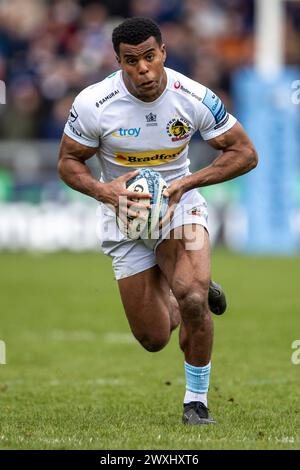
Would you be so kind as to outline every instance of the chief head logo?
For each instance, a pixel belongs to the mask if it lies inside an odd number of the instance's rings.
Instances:
[[[177,141],[185,139],[189,137],[190,135],[190,130],[191,130],[189,122],[183,118],[175,117],[177,118],[172,119],[167,125],[167,132],[170,137],[171,137],[172,141]]]
[[[178,120],[170,126],[170,134],[176,137],[181,137],[188,133],[188,129],[187,125],[179,120]]]

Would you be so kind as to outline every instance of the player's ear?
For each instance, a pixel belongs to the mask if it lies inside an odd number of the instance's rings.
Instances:
[[[119,65],[121,62],[120,57],[117,55],[115,56],[118,63]]]
[[[160,50],[161,48],[161,51],[163,55],[163,62],[167,61],[166,60],[167,55],[166,50],[165,44],[162,44]]]

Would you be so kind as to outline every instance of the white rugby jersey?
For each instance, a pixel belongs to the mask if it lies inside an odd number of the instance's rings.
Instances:
[[[189,173],[188,145],[192,135],[199,130],[204,140],[209,140],[229,130],[237,120],[227,112],[221,100],[208,88],[171,69],[165,68],[168,77],[166,89],[155,101],[149,102],[142,101],[130,94],[124,83],[121,71],[115,72],[101,82],[85,88],[75,99],[64,131],[71,139],[90,147],[96,147],[101,167],[102,180],[107,182],[129,171],[143,167],[150,167],[157,171],[161,172],[166,181],[181,177]]]

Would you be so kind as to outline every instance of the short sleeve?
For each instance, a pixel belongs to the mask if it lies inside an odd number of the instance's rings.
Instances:
[[[232,115],[228,113],[223,103],[219,97],[212,91],[208,88],[206,88],[205,95],[202,101],[201,106],[199,120],[199,130],[203,139],[208,140],[216,137],[222,134],[232,128],[237,121]]]
[[[68,119],[64,129],[64,133],[74,140],[87,146],[92,147],[99,147],[99,136],[100,130],[97,124],[97,118],[92,108],[89,104],[89,100],[84,90],[75,99],[70,111]]]

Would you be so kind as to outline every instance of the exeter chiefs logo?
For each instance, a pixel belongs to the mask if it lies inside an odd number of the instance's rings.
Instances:
[[[189,122],[185,119],[177,116],[168,122],[166,129],[168,134],[173,142],[179,141],[187,138],[191,135],[190,131],[191,131]]]

